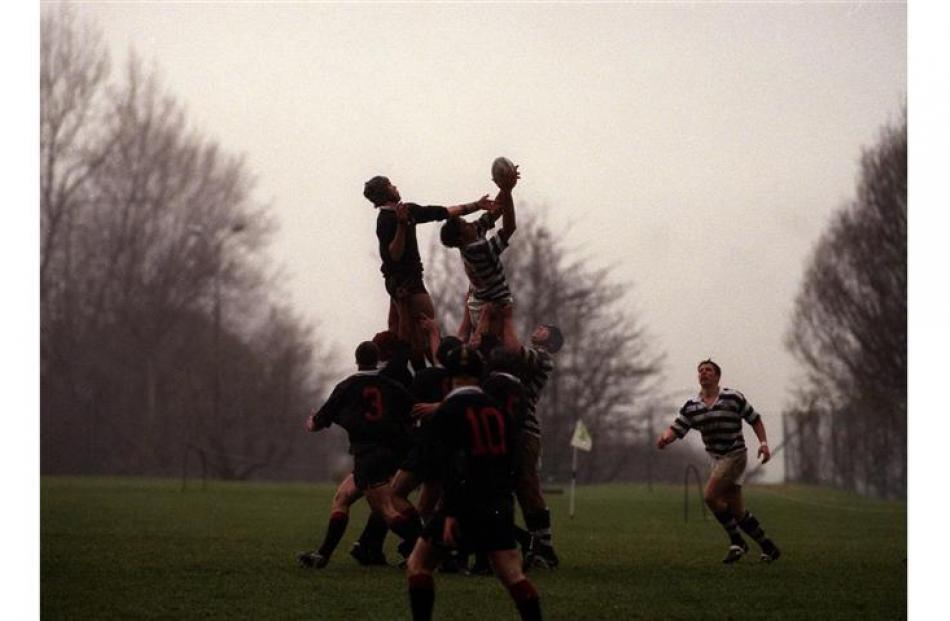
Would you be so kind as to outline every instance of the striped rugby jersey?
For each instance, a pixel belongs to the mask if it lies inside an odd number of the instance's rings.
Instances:
[[[475,222],[478,239],[460,249],[466,273],[471,284],[472,295],[478,300],[487,302],[498,301],[505,301],[511,299],[511,293],[506,280],[500,255],[509,245],[498,233],[485,240],[486,231],[494,226],[494,221],[490,218],[489,214],[485,214]]]
[[[742,430],[742,419],[753,425],[760,417],[741,392],[727,388],[722,388],[716,401],[711,408],[707,408],[700,395],[689,399],[680,410],[671,428],[678,438],[682,438],[693,427],[701,433],[706,451],[714,455],[722,455],[745,448]]]
[[[536,408],[541,392],[554,368],[553,356],[545,350],[522,347],[521,352],[521,379],[524,386],[527,399],[523,431],[539,437],[541,433],[540,422],[536,412]]]

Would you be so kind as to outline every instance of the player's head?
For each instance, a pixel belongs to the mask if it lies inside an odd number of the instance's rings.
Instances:
[[[377,347],[379,351],[379,360],[385,362],[390,360],[394,355],[399,344],[399,339],[395,332],[388,330],[377,333],[373,338],[372,341]]]
[[[708,358],[697,365],[698,378],[700,385],[704,387],[708,386],[712,387],[718,385],[721,375],[721,368],[717,363]]]
[[[501,345],[496,345],[490,352],[488,356],[488,366],[491,372],[502,372],[517,375],[519,360],[519,356]]]
[[[458,216],[447,218],[447,220],[440,229],[440,238],[443,245],[452,248],[460,247],[466,245],[475,239],[475,226]]]
[[[373,341],[364,341],[358,345],[355,353],[356,361],[358,368],[362,370],[369,369],[375,369],[379,360],[379,350]]]
[[[364,184],[364,188],[363,195],[377,207],[392,202],[397,202],[401,199],[398,190],[386,176],[375,176]]]
[[[481,356],[476,349],[464,344],[459,347],[452,349],[447,353],[445,367],[449,374],[454,380],[461,379],[465,379],[477,382],[482,375],[483,363]]]
[[[542,348],[551,353],[557,353],[562,347],[564,343],[564,339],[562,333],[559,328],[551,324],[540,324],[534,331],[531,336],[532,344],[536,347]]]
[[[464,343],[458,337],[452,336],[444,336],[441,340],[436,352],[436,359],[444,368],[446,365],[446,357],[449,352],[454,349],[459,347]]]

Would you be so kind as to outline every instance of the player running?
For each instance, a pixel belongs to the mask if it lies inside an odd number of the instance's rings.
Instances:
[[[324,429],[335,423],[347,430],[354,461],[353,477],[357,489],[364,494],[373,511],[382,515],[390,529],[403,539],[403,550],[407,553],[413,546],[421,528],[419,517],[411,503],[395,494],[389,482],[410,447],[409,424],[413,400],[404,387],[379,373],[377,367],[379,352],[375,344],[368,341],[360,344],[356,351],[357,372],[336,386],[325,404],[307,419],[307,429],[312,432]],[[347,525],[349,513],[335,512],[331,514],[326,538],[318,550],[298,555],[298,561],[305,566],[321,568],[326,566]]]
[[[397,333],[400,338],[410,343],[412,364],[417,369],[425,366],[425,359],[433,360],[439,343],[439,331],[432,302],[422,279],[423,267],[419,252],[415,229],[415,225],[469,214],[481,209],[491,209],[493,205],[487,194],[475,202],[451,207],[427,206],[402,202],[397,188],[385,176],[376,176],[365,183],[363,195],[379,210],[376,231],[386,290],[390,294],[389,328]]]
[[[513,533],[514,525],[513,470],[517,433],[516,422],[477,385],[483,369],[478,352],[467,345],[448,353],[447,367],[452,377],[453,389],[431,418],[431,447],[433,458],[445,471],[442,506],[427,524],[409,559],[407,573],[411,611],[415,621],[431,619],[435,600],[433,572],[449,549],[456,547],[465,552],[486,551],[495,574],[514,600],[522,620],[541,620],[539,593],[523,572]]]
[[[700,431],[707,452],[712,460],[712,468],[704,494],[705,502],[727,533],[731,544],[723,561],[726,565],[737,561],[750,549],[738,531],[739,527],[761,545],[761,561],[771,562],[779,558],[780,550],[766,535],[759,522],[743,505],[742,489],[747,461],[747,452],[742,433],[742,419],[751,425],[760,443],[758,454],[763,464],[768,462],[771,455],[762,418],[739,391],[719,386],[721,370],[718,364],[707,358],[698,365],[698,378],[701,389],[698,395],[685,403],[674,422],[658,439],[656,446],[660,449],[682,437],[693,427]]]

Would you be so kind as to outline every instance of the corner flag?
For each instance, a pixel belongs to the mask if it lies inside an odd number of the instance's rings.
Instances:
[[[570,443],[572,447],[588,452],[592,450],[592,439],[586,427],[580,418],[576,422],[575,429]]]

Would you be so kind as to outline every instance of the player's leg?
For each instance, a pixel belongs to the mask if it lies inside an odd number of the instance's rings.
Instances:
[[[372,510],[358,539],[350,549],[350,554],[360,565],[386,565],[387,563],[383,548],[386,535],[389,530],[384,517],[378,512]]]
[[[429,621],[432,617],[435,595],[433,573],[444,555],[443,548],[438,547],[425,538],[419,538],[416,543],[406,563],[408,587],[412,617],[414,621]]]
[[[434,307],[430,296],[422,285],[420,280],[416,289],[408,297],[409,311],[414,339],[411,343],[413,347],[413,364],[418,366],[420,356],[433,362],[441,338],[439,328],[435,318]]]
[[[386,484],[381,484],[366,490],[366,496],[374,510],[380,511],[385,519],[388,527],[403,540],[398,547],[400,553],[405,557],[409,555],[417,540],[422,528],[419,516],[412,505],[407,500],[397,497],[387,480]]]
[[[538,566],[556,568],[560,562],[554,550],[550,512],[543,497],[539,469],[539,463],[541,450],[540,437],[522,431],[519,444],[519,460],[516,478],[516,495],[521,508],[527,530],[531,533],[531,546],[525,561],[525,567]]]
[[[734,480],[729,476],[728,470],[723,459],[717,459],[704,491],[704,500],[730,539],[730,546],[724,559],[724,563],[730,564],[740,559],[748,550],[748,546],[739,532],[738,525],[729,506],[728,500],[735,486]]]
[[[492,333],[492,326],[496,312],[494,303],[489,302],[479,302],[478,306],[477,317],[474,330],[469,342],[472,347],[478,349],[484,336]],[[473,313],[473,317],[477,316]]]
[[[350,506],[363,495],[355,484],[354,476],[351,472],[338,486],[331,504],[330,516],[323,542],[315,551],[300,553],[297,557],[298,562],[304,567],[322,568],[326,566],[344,533],[348,524]]]
[[[542,618],[541,613],[539,593],[533,583],[524,575],[520,555],[516,549],[491,551],[487,554],[494,573],[502,584],[506,587],[516,606],[522,619],[528,621],[538,621]]]
[[[731,512],[739,527],[745,533],[759,544],[762,552],[761,557],[762,561],[770,562],[778,559],[781,553],[779,549],[771,539],[767,536],[758,519],[745,508],[742,496],[742,486],[737,483],[729,494],[727,499]]]
[[[513,302],[509,302],[501,305],[499,314],[501,341],[503,348],[510,352],[519,352],[521,347],[521,342],[517,335],[513,315]]]

